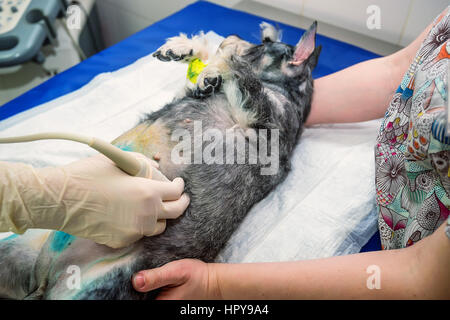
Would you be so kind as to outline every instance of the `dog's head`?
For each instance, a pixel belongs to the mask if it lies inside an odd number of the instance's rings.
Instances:
[[[261,25],[262,43],[258,45],[254,45],[247,48],[242,57],[246,59],[252,66],[255,72],[262,79],[276,82],[288,78],[296,79],[302,81],[311,76],[311,73],[317,64],[321,49],[321,46],[315,47],[315,40],[317,25],[315,21],[306,32],[305,32],[296,46],[292,46],[281,42],[281,33],[273,26],[264,22]]]

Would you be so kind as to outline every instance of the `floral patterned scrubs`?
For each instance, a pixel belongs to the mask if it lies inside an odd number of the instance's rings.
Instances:
[[[424,41],[415,58],[390,103],[378,136],[375,148],[376,170],[376,197],[379,215],[378,219],[382,248],[387,249],[403,248],[411,245],[434,232],[443,222],[449,219],[450,199],[450,173],[449,169],[450,151],[450,138],[443,133],[446,125],[445,116],[445,106],[448,101],[447,77],[450,52],[450,6],[435,21],[432,29]]]

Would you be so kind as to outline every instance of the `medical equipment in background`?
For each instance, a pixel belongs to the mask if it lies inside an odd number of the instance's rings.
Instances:
[[[18,65],[30,61],[34,61],[41,64],[45,61],[45,56],[40,49],[49,42],[54,45],[57,37],[56,22],[57,18],[64,20],[62,25],[71,39],[81,59],[82,60],[104,48],[101,39],[99,39],[98,24],[96,17],[96,11],[92,10],[93,6],[92,1],[40,0],[0,0],[0,67],[4,67]],[[79,14],[81,19],[82,12],[85,25],[78,35],[78,40],[73,37],[73,33],[68,30],[65,18],[68,7],[74,3],[80,10]],[[84,3],[89,3],[89,12],[85,7]],[[92,18],[90,17],[91,13],[95,13]]]
[[[92,23],[91,13],[96,19],[96,13],[93,0],[68,1],[64,0],[0,0],[0,67],[8,67],[22,64],[32,60],[42,65],[45,61],[45,56],[40,49],[48,42],[53,43],[57,40],[56,19],[62,19],[62,26],[70,38],[81,60],[103,49],[102,41],[97,36],[99,26]],[[122,150],[103,140],[77,134],[61,133],[45,133],[19,137],[0,139],[0,143],[16,143],[47,139],[61,139],[74,141],[86,144],[103,154],[110,159],[121,169],[132,176],[147,177],[158,180],[169,181],[166,177],[157,170],[150,168],[147,162],[139,160],[133,155]],[[80,24],[79,33],[68,28],[65,18],[70,5],[76,6],[84,15],[77,17]],[[87,28],[81,28],[82,19]],[[74,38],[74,32],[78,39]]]
[[[40,50],[47,38],[51,41],[56,38],[56,32],[54,28],[54,23],[57,18],[62,15],[64,11],[63,2],[59,0],[0,0],[0,67],[11,66],[23,63],[33,59],[40,64],[45,60],[44,56]]]
[[[38,134],[16,137],[0,138],[0,144],[30,142],[38,140],[58,139],[74,141],[85,144],[103,154],[111,160],[123,171],[132,176],[148,178],[163,181],[170,181],[158,170],[153,170],[146,161],[137,159],[136,157],[128,152],[124,151],[105,141],[100,139],[83,135],[63,132],[48,132]]]
[[[105,48],[101,34],[100,22],[96,4],[96,0],[64,0],[68,5],[66,12],[66,16],[62,18],[63,23],[61,24],[71,39],[74,47],[79,52],[81,51],[84,57],[89,57],[99,52]],[[70,25],[71,23],[66,20],[70,20],[71,16],[78,25],[72,29]]]

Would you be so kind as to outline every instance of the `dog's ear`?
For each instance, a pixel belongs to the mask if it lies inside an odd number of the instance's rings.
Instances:
[[[281,41],[281,30],[278,29],[274,26],[266,22],[262,22],[260,25],[261,33],[261,40],[263,43],[268,42],[277,42]]]
[[[317,21],[315,21],[306,32],[305,32],[296,46],[292,59],[292,60],[288,62],[292,65],[298,66],[307,60],[315,51],[315,41],[317,26]],[[315,60],[315,65],[317,62]],[[320,48],[318,51],[320,52]],[[318,56],[318,52],[316,55]]]
[[[312,71],[316,66],[318,62],[319,57],[321,52],[322,46],[320,45],[316,47],[312,53],[308,58],[308,59],[307,63],[310,67]]]

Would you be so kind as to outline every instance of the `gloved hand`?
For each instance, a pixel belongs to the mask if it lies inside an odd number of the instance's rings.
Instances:
[[[60,230],[73,235],[90,239],[113,248],[124,247],[138,240],[143,236],[157,235],[165,230],[166,219],[174,219],[180,216],[189,204],[189,197],[183,193],[185,183],[180,177],[171,182],[130,176],[123,172],[110,160],[101,154],[93,157],[81,160],[62,167],[35,169],[30,165],[0,162],[0,231],[10,231],[20,234],[31,228]],[[156,162],[136,154],[136,156],[148,161],[152,166],[151,174],[155,177],[165,177],[158,171]]]

